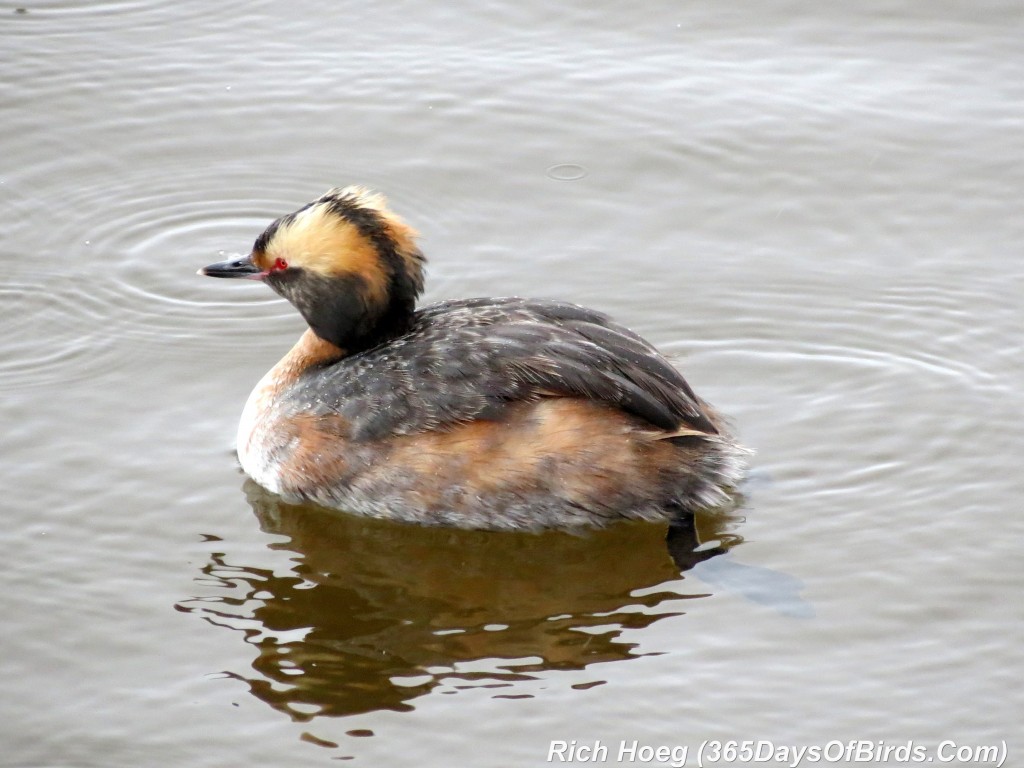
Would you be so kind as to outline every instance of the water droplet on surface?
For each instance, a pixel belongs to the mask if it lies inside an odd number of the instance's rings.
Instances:
[[[558,164],[551,166],[547,169],[547,174],[549,178],[559,181],[574,181],[582,179],[588,175],[588,171],[584,166],[577,164],[567,163],[565,164]]]

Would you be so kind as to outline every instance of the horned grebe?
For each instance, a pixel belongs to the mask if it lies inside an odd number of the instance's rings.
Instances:
[[[667,520],[729,501],[728,492],[742,476],[744,450],[731,438],[719,414],[695,394],[679,372],[647,342],[599,312],[562,302],[516,298],[481,298],[441,302],[415,311],[415,302],[423,287],[423,256],[415,242],[416,233],[385,206],[384,198],[357,187],[334,190],[271,224],[256,240],[250,255],[209,265],[199,272],[207,276],[261,280],[296,307],[310,326],[295,345],[258,383],[246,403],[237,434],[237,452],[243,470],[260,485],[292,502],[309,502],[371,516],[428,524],[495,529],[530,529],[602,525],[620,519]]]

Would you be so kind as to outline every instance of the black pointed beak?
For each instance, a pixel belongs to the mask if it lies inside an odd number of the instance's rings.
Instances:
[[[243,257],[227,260],[211,264],[198,270],[198,274],[215,277],[226,278],[238,278],[258,280],[262,280],[266,273],[252,262],[251,254]]]

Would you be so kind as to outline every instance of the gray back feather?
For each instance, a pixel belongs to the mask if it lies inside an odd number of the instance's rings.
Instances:
[[[360,440],[439,429],[477,419],[497,419],[507,404],[547,396],[580,397],[598,401],[632,414],[667,432],[686,427],[712,434],[718,432],[682,375],[650,344],[601,313],[566,303],[513,298],[509,299],[475,299],[438,303],[417,312],[411,330],[397,339],[306,374],[288,396],[291,405],[315,413],[338,413],[351,424],[353,439]]]

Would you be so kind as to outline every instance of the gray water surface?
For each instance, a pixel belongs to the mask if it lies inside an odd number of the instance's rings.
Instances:
[[[893,744],[1005,745],[1011,766],[1023,752],[1021,542],[1024,285],[1024,10],[1019,3],[568,3],[150,3],[112,0],[102,3],[43,2],[0,8],[0,261],[1,531],[0,766],[288,766],[351,758],[355,765],[543,766],[552,740],[690,747],[707,739],[766,740],[782,748],[856,739]],[[195,268],[248,247],[268,222],[339,184],[376,187],[420,231],[430,264],[426,299],[515,294],[563,298],[605,310],[673,355],[697,391],[731,416],[756,455],[742,508],[697,525],[705,555],[682,564],[660,526],[627,526],[587,536],[496,534],[420,529],[283,505],[239,475],[231,447],[247,392],[302,331],[299,315],[263,287],[200,279]]]

